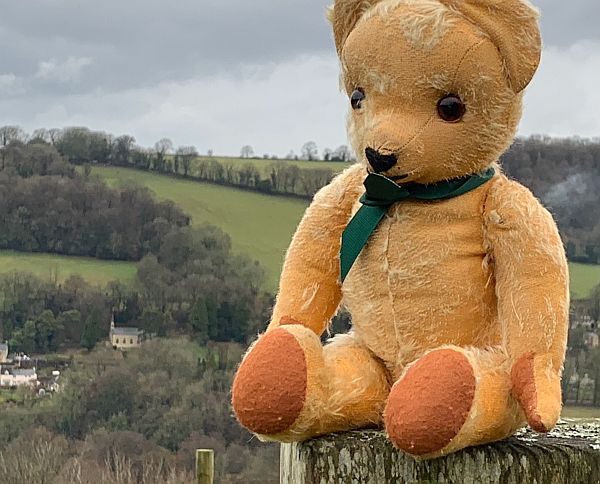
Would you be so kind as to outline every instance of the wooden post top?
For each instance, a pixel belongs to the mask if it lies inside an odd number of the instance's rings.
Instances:
[[[467,449],[443,458],[429,461],[419,461],[393,448],[383,432],[374,430],[357,431],[340,434],[334,434],[302,443],[281,445],[281,484],[296,484],[356,483],[365,484],[404,483],[517,484],[527,483],[550,484],[600,483],[600,422],[586,422],[566,419],[561,421],[558,427],[547,435],[537,434],[530,430],[522,430],[515,436],[503,442]]]

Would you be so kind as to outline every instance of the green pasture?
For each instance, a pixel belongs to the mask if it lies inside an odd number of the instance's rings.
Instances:
[[[591,290],[600,284],[600,266],[588,264],[570,263],[571,279],[571,292],[574,297],[581,298],[588,296]]]
[[[231,236],[234,249],[240,253],[245,253],[260,262],[267,272],[267,289],[275,291],[285,251],[290,242],[293,233],[307,205],[305,201],[262,194],[189,180],[185,180],[126,168],[94,167],[93,173],[101,176],[110,185],[115,186],[128,180],[132,180],[147,187],[155,193],[158,198],[172,200],[192,217],[193,224],[209,223],[218,226]]]
[[[117,280],[125,282],[133,281],[136,274],[135,262],[107,261],[91,258],[64,256],[49,254],[23,253],[11,251],[0,251],[0,273],[21,272],[28,272],[45,279],[63,281],[72,275],[79,275],[92,284],[103,286],[110,281]]]

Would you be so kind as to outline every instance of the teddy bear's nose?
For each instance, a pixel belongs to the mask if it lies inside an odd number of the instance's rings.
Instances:
[[[397,156],[393,154],[383,154],[371,148],[367,147],[365,151],[366,158],[376,173],[381,173],[386,171],[393,167],[397,162]]]

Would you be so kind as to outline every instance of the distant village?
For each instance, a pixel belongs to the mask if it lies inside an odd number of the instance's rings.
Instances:
[[[55,368],[45,377],[39,376],[35,365],[43,360],[33,358],[23,353],[11,354],[8,342],[0,343],[0,389],[15,389],[21,387],[27,387],[40,396],[58,391],[60,387],[59,381],[62,369]],[[145,338],[144,332],[136,327],[115,326],[114,315],[111,319],[109,337],[105,344],[119,350],[128,350],[140,347]]]
[[[572,335],[576,331],[580,336],[578,344],[570,339],[565,364],[565,370],[563,378],[563,387],[564,403],[568,405],[596,406],[600,404],[600,361],[590,360],[589,355],[597,352],[600,347],[599,322],[587,315],[577,315],[571,314],[570,323],[570,331]]]
[[[600,367],[596,368],[585,363],[585,355],[592,351],[600,348],[600,323],[587,315],[579,315],[571,314],[570,331],[576,330],[581,334],[582,348],[569,348],[563,380],[564,403],[568,405],[577,405],[588,406],[600,404]],[[8,390],[23,387],[29,387],[38,397],[60,390],[60,378],[63,367],[56,367],[44,372],[45,376],[40,376],[36,367],[38,363],[47,365],[43,357],[35,359],[25,354],[10,354],[9,344],[0,342],[0,389]],[[143,330],[136,327],[124,326],[116,326],[113,315],[110,324],[110,330],[105,345],[123,351],[139,348],[147,338],[151,338],[154,335],[146,335]]]
[[[6,342],[0,344],[0,388],[7,389],[12,389],[20,387],[29,387],[40,395],[50,392],[56,392],[59,388],[59,384],[60,370],[56,369],[52,371],[50,376],[46,378],[39,378],[35,362],[32,358],[25,354],[21,353],[13,355],[9,354],[9,346]]]

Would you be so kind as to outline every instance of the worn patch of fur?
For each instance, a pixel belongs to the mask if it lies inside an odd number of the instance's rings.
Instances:
[[[375,16],[379,16],[395,27],[401,32],[414,48],[430,50],[436,47],[448,31],[455,25],[456,15],[436,0],[383,0],[374,6],[363,15],[357,23],[357,26]],[[398,16],[393,15],[393,11],[404,5],[412,7],[409,15]]]

